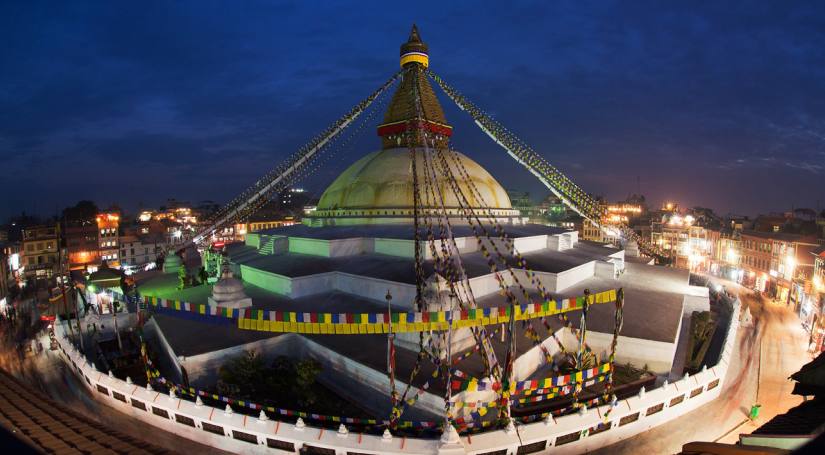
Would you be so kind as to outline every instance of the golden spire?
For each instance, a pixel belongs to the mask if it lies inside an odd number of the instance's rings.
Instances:
[[[448,124],[441,106],[425,73],[428,62],[428,46],[421,41],[417,27],[413,25],[407,42],[400,46],[401,65],[404,69],[404,74],[385,114],[383,123],[378,127],[378,134],[382,139],[383,149],[402,147],[422,147],[426,137],[429,145],[444,148],[448,147],[448,140],[452,133],[452,127]],[[421,129],[424,134],[418,134]]]
[[[407,43],[402,44],[400,51],[400,63],[401,67],[411,63],[418,63],[428,68],[429,57],[428,56],[428,48],[426,44],[422,42],[418,32],[417,26],[413,24]]]

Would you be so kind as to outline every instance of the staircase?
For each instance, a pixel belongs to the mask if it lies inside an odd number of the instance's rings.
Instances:
[[[258,254],[263,255],[273,255],[275,252],[275,245],[277,238],[276,236],[267,236],[265,242],[262,243],[258,249]]]

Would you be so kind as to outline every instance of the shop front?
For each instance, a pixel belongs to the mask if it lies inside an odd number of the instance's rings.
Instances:
[[[825,318],[821,312],[820,314],[815,315],[813,319],[810,341],[811,343],[810,348],[815,356],[822,352],[825,352]]]

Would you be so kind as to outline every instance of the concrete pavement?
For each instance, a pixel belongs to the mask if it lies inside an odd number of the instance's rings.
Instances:
[[[760,368],[756,369],[760,381],[754,402],[761,405],[759,418],[752,422],[748,419],[745,424],[721,438],[718,442],[731,443],[738,442],[738,434],[743,433],[750,433],[773,417],[786,412],[803,401],[801,396],[791,395],[794,383],[787,378],[812,359],[807,351],[808,338],[802,328],[798,318],[784,303],[778,304],[762,299],[762,313],[753,319],[759,322],[764,332],[760,339]]]
[[[678,453],[684,443],[695,441],[737,442],[739,433],[748,433],[779,413],[783,413],[802,400],[789,394],[793,384],[786,378],[811,359],[806,350],[807,341],[798,318],[786,306],[772,304],[766,299],[755,296],[748,290],[733,283],[726,282],[728,291],[739,295],[743,305],[747,305],[753,315],[754,324],[749,327],[741,326],[729,371],[719,398],[713,402],[681,417],[624,441],[601,449],[595,452],[599,454]],[[750,406],[758,402],[763,405],[759,417],[753,424],[748,419]]]

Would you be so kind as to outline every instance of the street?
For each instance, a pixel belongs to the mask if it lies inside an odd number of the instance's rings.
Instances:
[[[0,367],[29,386],[35,391],[43,393],[52,399],[69,407],[101,425],[141,440],[149,440],[156,446],[164,448],[174,453],[226,454],[226,452],[179,437],[173,433],[160,430],[107,406],[99,404],[91,397],[78,379],[59,357],[59,351],[49,351],[49,339],[45,331],[36,334],[44,349],[41,353],[32,352],[21,357],[18,353],[16,344],[32,333],[28,330],[23,330],[21,324],[13,327],[4,321],[0,326]]]
[[[802,328],[798,317],[784,304],[777,304],[733,283],[721,281],[733,295],[738,293],[743,304],[743,313],[747,305],[753,317],[753,326],[741,326],[737,338],[737,343],[722,393],[719,398],[703,407],[637,436],[593,452],[599,454],[678,453],[685,443],[695,441],[737,442],[739,433],[749,433],[778,414],[785,412],[802,401],[801,397],[790,395],[794,383],[787,378],[812,359],[806,350],[808,339]],[[762,404],[759,416],[754,422],[747,420],[751,405],[756,403]]]

